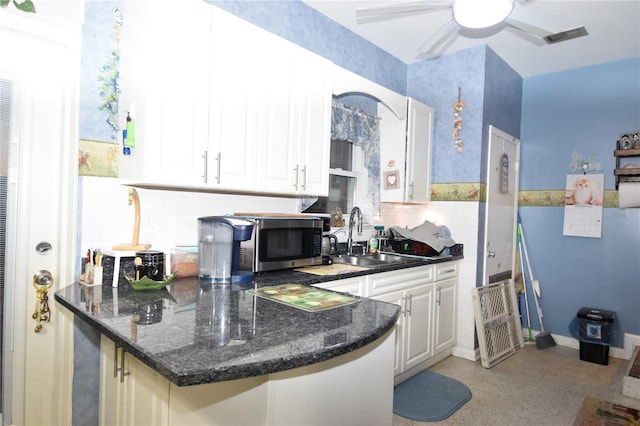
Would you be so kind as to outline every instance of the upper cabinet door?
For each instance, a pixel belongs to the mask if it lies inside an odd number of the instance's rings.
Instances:
[[[414,99],[408,98],[407,129],[406,189],[405,196],[405,201],[410,202],[428,202],[430,198],[431,176],[431,154],[433,127],[433,120],[434,110],[430,107],[419,102]]]
[[[291,95],[291,127],[289,144],[296,148],[295,162],[298,175],[295,188],[298,193],[317,196],[328,196],[329,178],[329,167],[331,128],[331,62],[318,55],[300,48],[296,48],[295,61],[292,62]]]
[[[213,7],[211,72],[210,111],[207,185],[213,188],[253,191],[256,186],[257,149],[261,133],[260,124],[264,117],[265,87],[263,83],[264,74],[261,67],[265,58],[265,47],[258,28],[216,7]]]
[[[381,202],[398,202],[417,203],[428,202],[430,198],[431,168],[431,153],[433,126],[433,109],[409,97],[406,101],[406,119],[400,119],[381,103],[378,108],[378,114],[381,118],[380,125]]]
[[[215,7],[213,13],[213,53],[211,73],[210,139],[208,185],[225,189],[253,191],[260,193],[326,195],[328,191],[330,112],[330,65],[329,61],[292,43]]]
[[[208,139],[209,81],[209,59],[211,32],[211,6],[201,1],[190,0],[182,2],[177,6],[174,1],[126,1],[123,7],[124,21],[122,33],[120,75],[121,94],[120,99],[120,123],[122,128],[126,127],[126,117],[129,112],[136,126],[136,143],[129,156],[122,156],[120,163],[120,177],[157,183],[178,184],[191,184],[202,181],[204,170],[203,154]]]
[[[196,189],[295,195],[327,195],[330,138],[331,62],[221,9],[200,0],[185,0],[178,5],[167,0],[125,1],[125,25],[122,36],[121,87],[122,128],[126,126],[126,112],[131,110],[136,127],[136,146],[121,161],[121,177],[144,184],[189,187]]]

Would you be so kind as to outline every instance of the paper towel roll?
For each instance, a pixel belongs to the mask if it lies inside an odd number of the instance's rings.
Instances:
[[[640,182],[623,182],[619,184],[618,190],[619,202],[619,208],[627,208],[640,207]]]

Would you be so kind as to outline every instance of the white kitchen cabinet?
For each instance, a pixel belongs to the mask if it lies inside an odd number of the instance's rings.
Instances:
[[[435,294],[434,329],[434,355],[454,346],[456,341],[457,295],[457,278],[452,278],[436,283]]]
[[[434,299],[433,265],[383,273],[369,276],[368,288],[370,297],[379,300],[397,304],[401,306],[401,315],[398,320],[397,327],[396,355],[395,372],[396,376],[429,359],[433,353],[433,341],[431,325],[433,321]]]
[[[201,1],[183,1],[178,8],[173,1],[126,1],[123,5],[124,22],[121,35],[120,80],[120,126],[125,129],[127,113],[131,113],[135,129],[136,142],[129,155],[120,155],[120,177],[128,180],[161,183],[169,185],[182,185],[200,181],[204,172],[202,157],[208,139],[209,79],[209,60],[211,25],[211,6]]]
[[[356,277],[337,280],[313,284],[316,287],[334,291],[341,292],[349,294],[356,296],[361,296],[364,294],[366,283],[366,276],[362,276],[360,277]]]
[[[354,351],[319,363],[271,374],[229,381],[181,387],[175,385],[131,355],[125,354],[125,371],[130,373],[120,383],[120,376],[114,378],[114,342],[102,336],[101,352],[100,425],[248,425],[318,424],[329,425],[358,424],[390,424],[392,420],[393,392],[393,373],[389,367],[392,359],[395,332],[391,330],[376,341]]]
[[[292,64],[290,110],[291,130],[289,134],[289,146],[294,148],[295,154],[294,159],[298,176],[293,187],[297,193],[318,196],[327,196],[329,184],[329,167],[331,128],[331,63],[325,58],[295,46],[296,53]]]
[[[402,308],[396,326],[396,333],[394,373],[396,377],[396,385],[448,356],[456,343],[458,264],[457,260],[441,263],[319,283],[313,286],[338,291],[396,304]]]
[[[254,191],[261,193],[318,195],[328,195],[328,181],[331,115],[330,62],[324,58],[224,11],[213,8],[212,42],[214,55],[211,60],[210,123],[210,136],[208,152],[207,185],[215,188]]]
[[[435,282],[436,286],[434,320],[434,356],[454,346],[457,338],[456,331],[457,327],[457,283],[458,267],[459,263],[457,262],[448,262],[435,265]]]
[[[448,356],[456,342],[458,261],[442,263],[369,275],[366,276],[364,296],[399,305],[402,311],[396,326],[396,355],[394,369],[396,378],[394,383],[398,384]],[[331,289],[339,289],[343,280],[331,281]]]
[[[258,133],[261,139],[257,145],[258,156],[256,189],[260,192],[325,196],[328,195],[328,183],[331,113],[330,62],[324,58],[276,36],[262,38],[270,41],[270,47],[263,50],[271,56],[267,60],[277,65],[270,76],[266,74],[263,84],[270,92],[268,96],[268,108],[265,112],[265,126]]]
[[[115,343],[106,337],[102,335],[101,342],[100,393],[99,423],[103,425],[168,424],[169,381],[131,355],[126,353],[122,354],[122,349],[116,350]],[[126,375],[122,376],[122,371],[113,371],[117,368],[123,368]]]
[[[381,197],[382,202],[407,202],[421,203],[430,201],[431,163],[431,152],[433,129],[433,121],[434,109],[411,98],[407,98],[407,110],[406,119],[400,120],[387,108],[379,103],[378,114],[381,118],[380,125],[380,133]]]
[[[206,2],[192,0],[181,2],[180,7],[166,0],[125,2],[121,67],[121,106],[135,105],[136,145],[121,161],[120,177],[150,185],[192,187],[197,189],[303,195],[327,195],[330,139],[331,63],[323,58]]]

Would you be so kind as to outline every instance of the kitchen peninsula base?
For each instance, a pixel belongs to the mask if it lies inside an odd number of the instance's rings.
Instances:
[[[120,376],[114,377],[114,354],[114,343],[106,337],[102,337],[101,392],[101,424],[131,424],[201,425],[224,424],[247,425],[389,425],[392,421],[393,395],[393,369],[395,329],[372,343],[352,352],[319,363],[271,374],[243,379],[183,387],[177,386],[132,356],[125,354],[125,370],[130,373],[120,383]]]

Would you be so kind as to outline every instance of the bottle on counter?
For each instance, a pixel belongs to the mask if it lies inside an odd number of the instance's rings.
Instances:
[[[378,253],[378,239],[374,236],[375,237],[371,237],[369,241],[369,250],[368,250],[370,254],[374,254]]]

